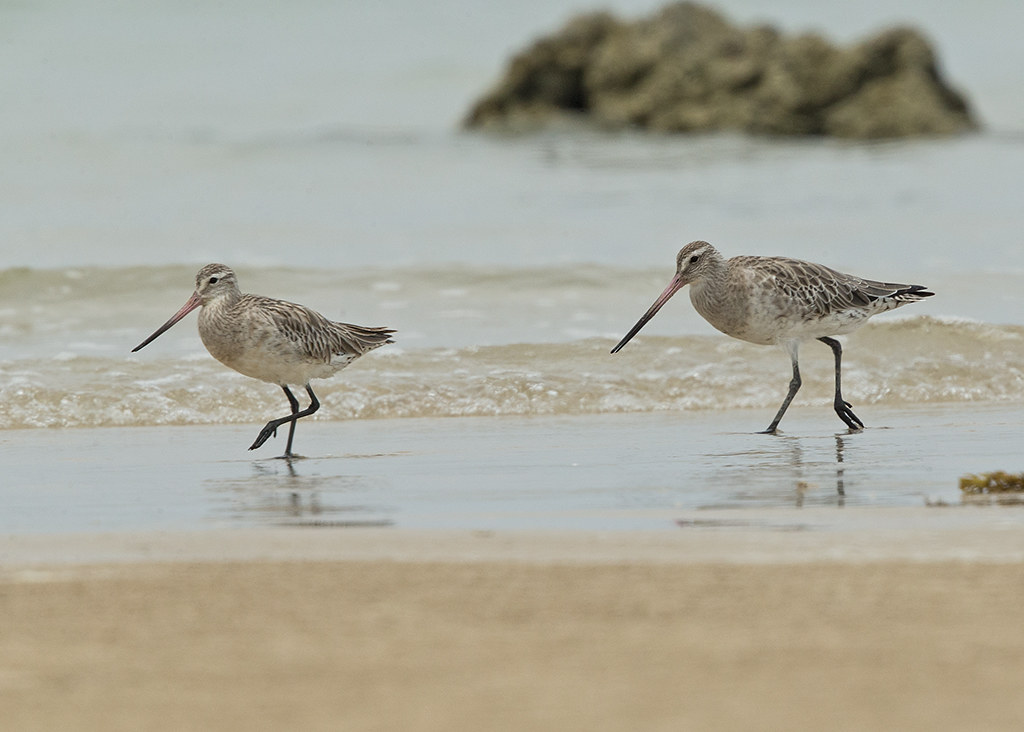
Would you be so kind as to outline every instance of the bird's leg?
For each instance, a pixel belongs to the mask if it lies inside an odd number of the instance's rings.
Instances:
[[[286,386],[282,386],[283,389],[288,399],[291,409],[292,415],[296,415],[300,410],[298,400]],[[292,456],[291,448],[296,424],[296,420],[294,419],[290,422],[289,429],[289,433],[285,452],[283,457],[288,458]]]
[[[771,434],[775,433],[778,425],[800,387],[802,382],[799,371],[798,362],[798,345],[795,343],[789,346],[789,351],[791,356],[793,372],[793,376],[789,385],[789,391],[775,417],[767,429],[762,433],[767,434]]]
[[[283,419],[268,422],[249,449],[252,450],[258,448],[268,439],[272,436],[276,437],[276,428],[288,420],[291,424],[289,434],[288,446],[284,457],[290,457],[290,452],[291,440],[294,432],[295,416],[299,411],[299,403],[297,399],[286,385],[281,386],[289,402],[291,409],[291,416]]]
[[[828,337],[822,337],[817,339],[832,348],[835,359],[835,387],[834,408],[838,416],[850,429],[857,430],[863,429],[864,425],[851,409],[852,405],[844,400],[841,393],[841,361],[842,351],[841,344],[835,339]]]
[[[306,390],[311,400],[310,405],[304,410],[298,411],[298,401],[286,386],[282,386],[292,408],[292,413],[285,417],[269,421],[249,449],[252,450],[256,449],[266,442],[271,436],[275,436],[277,428],[286,423],[290,423],[289,436],[284,457],[293,457],[291,449],[296,420],[314,413],[319,409],[320,404],[310,386],[306,385]]]

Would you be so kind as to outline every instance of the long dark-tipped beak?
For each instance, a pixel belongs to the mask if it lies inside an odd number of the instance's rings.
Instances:
[[[133,353],[138,351],[147,345],[174,325],[189,313],[198,307],[202,304],[201,298],[198,292],[195,292],[178,312],[173,315],[168,321],[161,326],[151,335],[136,347],[132,349]]]
[[[624,347],[646,324],[674,294],[686,284],[679,273],[677,273],[664,291],[657,299],[649,309],[615,347],[611,351],[612,354],[616,353]]]

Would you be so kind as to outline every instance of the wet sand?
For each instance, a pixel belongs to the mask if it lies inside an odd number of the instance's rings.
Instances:
[[[0,437],[6,472],[0,565],[0,720],[16,730],[307,729],[383,730],[1018,729],[1024,720],[1019,681],[1024,662],[1024,510],[1019,506],[961,505],[955,485],[959,473],[989,469],[1016,469],[1020,419],[1015,408],[955,406],[912,410],[866,410],[883,425],[859,435],[838,434],[824,410],[794,410],[788,434],[774,439],[740,430],[759,415],[751,411],[705,414],[482,420],[405,420],[303,424],[304,448],[326,456],[295,462],[223,457],[250,436],[248,427],[6,431]],[[326,444],[346,449],[330,457]]]
[[[759,523],[752,509],[813,508],[920,508],[930,504],[961,504],[957,479],[966,473],[1022,469],[1018,447],[1024,443],[1024,421],[1019,405],[943,404],[914,407],[858,406],[869,429],[849,435],[827,405],[792,408],[781,435],[755,434],[772,415],[764,409],[572,416],[306,421],[296,431],[296,449],[312,457],[289,464],[276,458],[284,439],[273,440],[258,452],[246,451],[260,425],[0,430],[0,459],[5,469],[0,491],[0,534],[65,534],[273,526],[342,527],[388,525],[404,529],[500,530],[673,530],[678,520],[708,520],[715,511],[733,512],[724,520]],[[963,522],[983,515],[963,511]]]

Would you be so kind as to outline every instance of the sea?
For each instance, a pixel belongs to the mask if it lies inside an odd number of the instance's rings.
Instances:
[[[651,14],[660,4],[629,0],[592,4],[575,0],[334,2],[41,0],[0,4],[0,381],[0,452],[20,490],[37,483],[21,449],[30,442],[57,456],[64,437],[113,427],[122,450],[142,428],[245,425],[247,434],[288,409],[280,390],[229,371],[204,352],[191,316],[137,354],[129,351],[186,302],[199,266],[218,261],[235,268],[242,290],[304,303],[335,320],[396,329],[395,343],[367,355],[331,380],[313,383],[324,407],[298,427],[297,446],[322,423],[419,425],[429,433],[452,418],[530,439],[523,418],[613,425],[625,443],[637,417],[717,420],[724,411],[752,431],[766,426],[785,393],[791,370],[785,352],[735,341],[715,331],[678,295],[621,354],[608,352],[668,283],[678,249],[693,239],[711,240],[724,254],[785,255],[816,261],[863,277],[927,285],[937,296],[878,318],[845,340],[844,393],[860,413],[938,409],[947,422],[961,409],[998,407],[1004,425],[1024,411],[1024,45],[1024,4],[1011,0],[881,2],[723,1],[713,6],[737,23],[771,23],[787,33],[816,32],[846,44],[898,23],[916,26],[934,43],[943,73],[968,98],[982,128],[959,137],[877,142],[747,137],[733,134],[674,136],[561,128],[526,136],[464,132],[460,121],[475,98],[497,80],[511,55],[581,12],[606,8],[626,19]],[[804,384],[795,404],[830,413],[832,366],[830,350],[813,342],[802,349]],[[1017,444],[1004,446],[1004,467],[1021,468]]]

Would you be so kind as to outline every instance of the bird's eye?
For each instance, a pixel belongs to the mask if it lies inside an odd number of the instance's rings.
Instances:
[[[700,255],[694,255],[689,259],[690,263],[695,263],[699,261],[700,257]]]
[[[208,280],[210,284],[214,284],[218,282],[218,277],[212,277]]]

